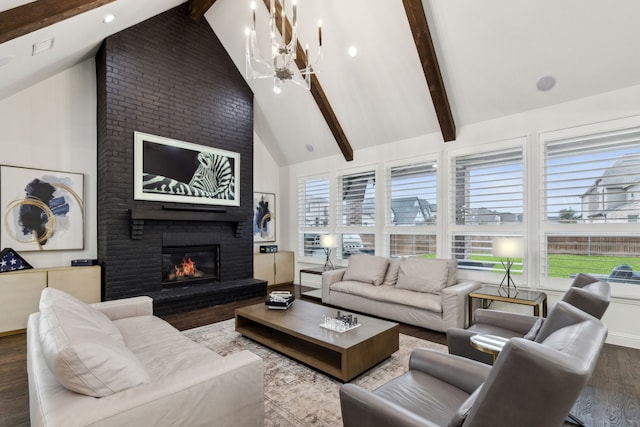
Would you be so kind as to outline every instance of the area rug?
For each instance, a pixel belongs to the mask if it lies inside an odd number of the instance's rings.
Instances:
[[[264,362],[265,406],[265,427],[342,427],[339,396],[339,389],[342,383],[242,336],[234,330],[234,319],[188,330],[183,332],[187,337],[208,347],[223,356],[243,350],[250,350],[262,358]],[[446,346],[406,335],[400,333],[400,349],[389,358],[352,381],[352,382],[372,391],[389,380],[406,372],[411,351],[419,346],[446,352]]]

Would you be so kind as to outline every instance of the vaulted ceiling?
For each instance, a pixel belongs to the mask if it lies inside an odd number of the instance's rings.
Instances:
[[[323,20],[323,49],[316,86],[311,92],[287,83],[279,95],[273,93],[270,79],[247,81],[255,95],[255,131],[281,166],[340,153],[346,161],[360,149],[437,132],[451,144],[466,125],[640,84],[640,25],[640,1],[620,0],[605,3],[600,0],[409,0],[298,0],[299,35],[302,45],[310,43],[310,56],[314,58],[317,19]],[[4,0],[0,4],[0,82],[0,100],[95,55],[100,42],[108,36],[184,2],[177,0]],[[251,25],[250,0],[191,0],[192,14],[207,20],[242,74],[245,70],[245,29]],[[267,35],[267,8],[257,7],[258,37]],[[54,37],[54,48],[32,57],[32,45]],[[549,91],[539,91],[535,86],[539,78],[552,75],[558,83]],[[117,18],[108,25],[101,22],[108,12]],[[353,59],[346,52],[353,45],[359,50]]]

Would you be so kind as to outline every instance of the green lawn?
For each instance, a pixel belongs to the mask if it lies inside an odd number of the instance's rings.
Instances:
[[[622,257],[588,256],[557,254],[552,254],[549,256],[548,277],[559,277],[568,278],[578,273],[609,275],[615,267],[621,264],[626,264],[631,266],[634,271],[640,272],[640,258],[636,257]],[[503,259],[498,257],[481,254],[472,254],[469,258],[470,260],[494,263],[493,271],[498,272],[505,272],[501,262]],[[515,263],[514,269],[519,269],[523,259],[514,259]],[[428,254],[419,256],[425,258],[435,258],[435,254]],[[514,276],[522,273],[520,271],[515,270],[511,272]]]
[[[569,255],[553,254],[549,256],[548,277],[568,277],[572,274],[583,272],[584,273],[599,274],[608,275],[617,266],[621,264],[626,264],[631,266],[634,271],[640,271],[640,259],[637,257],[605,257]]]
[[[571,255],[561,254],[549,254],[548,277],[562,277],[567,278],[578,273],[598,274],[609,275],[615,267],[621,264],[626,264],[631,266],[634,271],[640,272],[640,258],[636,257],[622,257],[590,256]],[[487,262],[495,262],[494,271],[499,272],[504,270],[501,264],[501,258],[483,255],[472,255],[469,259]],[[516,264],[521,263],[523,259],[515,259]],[[512,271],[514,275],[520,274],[518,271]],[[518,266],[513,268],[520,268]]]

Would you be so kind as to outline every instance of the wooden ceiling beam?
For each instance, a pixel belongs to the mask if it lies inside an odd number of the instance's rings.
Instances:
[[[4,11],[0,15],[0,44],[14,39],[64,20],[89,11],[110,3],[116,0],[39,0]]]
[[[423,6],[422,0],[402,0],[405,10],[414,39],[416,47],[421,63],[442,134],[445,142],[456,140],[456,128],[438,61],[436,53]]]
[[[189,0],[189,14],[192,19],[197,20],[203,17],[206,12],[212,7],[216,0]]]
[[[321,85],[315,74],[311,74],[311,86],[310,91],[319,109],[335,139],[346,161],[353,161],[353,150]],[[305,69],[307,60],[306,53],[298,39],[297,45],[296,58],[296,64],[299,69]],[[275,0],[275,5],[276,27],[280,30],[282,26],[282,7],[279,1]],[[285,23],[286,43],[290,42],[292,33],[292,25],[287,18]],[[267,10],[270,10],[270,0],[263,0]]]

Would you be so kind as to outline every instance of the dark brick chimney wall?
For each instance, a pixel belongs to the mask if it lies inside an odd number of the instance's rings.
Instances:
[[[188,7],[186,3],[105,39],[96,57],[98,89],[98,255],[103,268],[103,299],[108,300],[138,295],[157,294],[161,289],[161,248],[163,243],[176,244],[176,236],[183,236],[187,243],[197,238],[203,244],[221,244],[221,281],[225,283],[253,278],[253,255],[251,226],[253,179],[253,94],[212,30],[205,20],[195,21],[188,17]],[[131,240],[129,210],[133,208],[163,209],[160,202],[133,201],[133,179],[134,167],[133,150],[134,130],[240,153],[241,158],[240,181],[241,207],[220,206],[221,210],[234,215],[245,215],[249,222],[237,236],[234,224],[229,222],[178,221],[145,221],[142,240]]]

